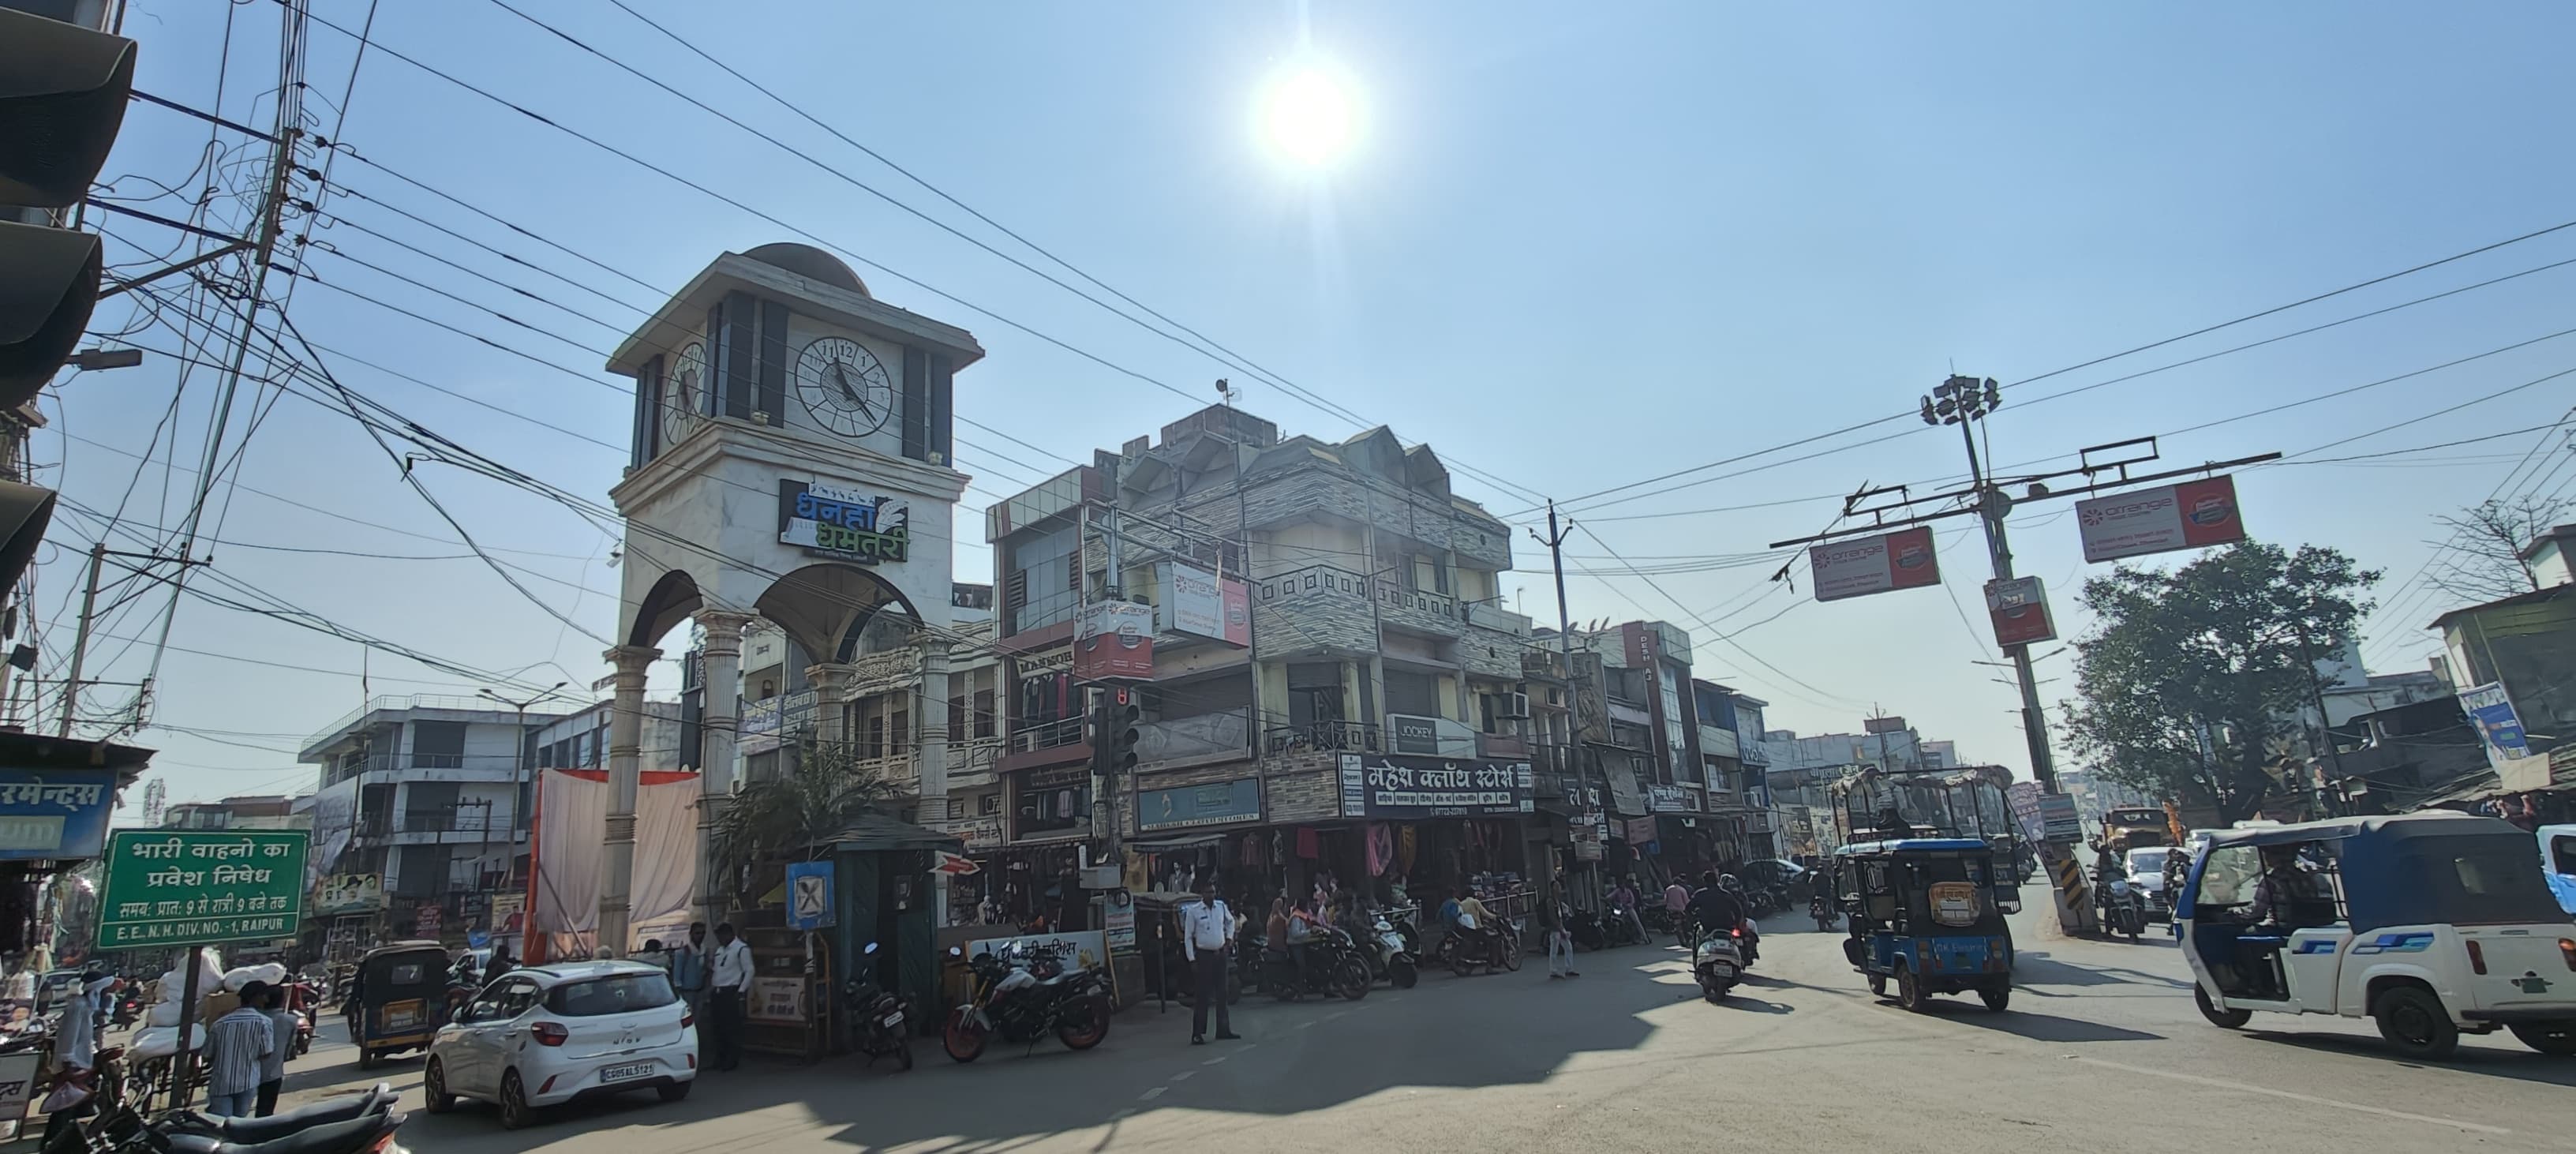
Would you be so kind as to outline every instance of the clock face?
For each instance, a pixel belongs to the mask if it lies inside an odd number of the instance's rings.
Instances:
[[[665,449],[680,442],[697,426],[699,418],[706,408],[706,390],[704,353],[702,344],[691,342],[676,354],[665,382],[662,415],[662,443]]]
[[[822,337],[808,344],[798,358],[796,369],[799,394],[818,426],[844,437],[857,438],[882,428],[890,417],[895,398],[890,374],[874,355],[855,341],[841,337]]]

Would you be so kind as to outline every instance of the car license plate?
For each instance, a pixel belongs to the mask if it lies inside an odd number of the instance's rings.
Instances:
[[[601,1070],[600,1079],[602,1083],[630,1080],[652,1075],[656,1068],[655,1063],[643,1062],[606,1067]]]

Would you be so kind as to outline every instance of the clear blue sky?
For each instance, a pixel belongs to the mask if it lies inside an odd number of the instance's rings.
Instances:
[[[1902,411],[1952,369],[2015,381],[2576,217],[2558,122],[2576,95],[2563,55],[2576,14],[2549,4],[1835,6],[1442,4],[909,6],[814,3],[715,6],[628,0],[834,125],[1126,292],[1450,460],[1565,498]],[[1039,331],[1201,397],[1218,375],[1250,387],[1243,404],[1292,431],[1339,438],[1355,427],[1068,295],[477,0],[382,5],[377,40]],[[719,252],[787,238],[783,231],[372,51],[358,73],[344,138],[362,153],[652,284],[651,292],[579,264],[350,160],[333,168],[347,220],[536,290],[549,283],[386,211],[393,204],[650,307]],[[2011,690],[1987,680],[1976,543],[1945,530],[1943,561],[1977,636],[1938,590],[1821,605],[1759,587],[1773,565],[1571,582],[1575,618],[1665,617],[1699,634],[1700,671],[1771,700],[1774,727],[1849,731],[1876,704],[1980,760],[2025,764]],[[2576,255],[2576,230],[2012,392],[1990,435],[2006,463],[2178,428],[2451,360],[2565,328],[2573,267],[2024,409],[2033,398]],[[360,259],[483,302],[590,349],[618,336],[348,227],[335,227],[289,311],[311,339],[623,447],[630,419],[624,398],[331,291],[337,283],[596,375],[600,358],[359,266]],[[175,799],[310,786],[286,750],[359,703],[357,647],[191,601],[171,637],[183,648],[338,672],[310,673],[171,652],[154,717],[194,732],[147,730]],[[474,560],[402,561],[216,546],[217,568],[338,620],[460,661],[588,686],[602,645],[535,609]],[[974,507],[1195,407],[880,270],[860,269],[880,298],[972,329],[991,352],[960,379],[959,412],[1056,455],[961,427]],[[2436,513],[2483,498],[2542,436],[2535,432],[2412,456],[2248,473],[2239,482],[2256,536],[2340,545],[2400,581],[2424,561]],[[2351,396],[2167,440],[2170,461],[2294,451],[2403,421],[2408,425],[2321,456],[2404,448],[2551,423],[2576,400],[2576,377],[2419,422],[2442,407],[2576,365],[2576,341],[2556,340]],[[1581,516],[1630,560],[1745,553],[1828,522],[1836,501],[1628,521],[1614,516],[1780,501],[1962,472],[1955,437],[1915,434]],[[258,427],[238,483],[438,539],[451,535],[350,420],[288,397]],[[971,232],[981,226],[734,82],[602,0],[524,1],[536,16]],[[435,468],[425,479],[482,540],[548,577],[528,584],[597,634],[612,632],[610,539],[551,504]],[[626,457],[341,361],[343,379],[445,434],[577,492],[603,498]],[[1254,132],[1257,94],[1292,61],[1318,59],[1351,80],[1365,114],[1356,146],[1320,177],[1281,161]],[[223,5],[137,0],[138,87],[203,108],[215,104]],[[142,453],[175,382],[164,362],[70,382],[56,430]],[[462,550],[333,519],[242,490],[231,494],[220,537],[249,544],[448,556]],[[107,171],[191,187],[205,125],[138,105]],[[224,113],[265,124],[277,61],[275,5],[237,6]],[[2048,579],[2066,632],[2083,567],[2062,505],[2017,516],[2022,569]],[[38,447],[74,500],[114,507],[135,462],[48,434]],[[79,544],[61,519],[39,580],[49,659],[67,647]],[[2405,595],[2369,638],[2380,668],[2420,668],[2426,599]],[[317,25],[307,75],[327,135],[354,45]],[[450,676],[376,656],[377,692],[472,692]],[[197,374],[174,424],[192,466],[213,389]],[[177,517],[156,465],[126,510],[146,525]],[[1691,623],[1752,597],[1736,638],[1775,673]],[[1543,552],[1523,545],[1523,610],[1550,619]],[[103,678],[139,678],[148,646],[109,640]],[[1461,476],[1461,490],[1520,520],[1530,502]],[[559,299],[623,328],[635,314],[566,289]],[[316,15],[356,29],[367,0],[316,0]],[[107,631],[148,640],[149,596]],[[961,549],[959,577],[989,581],[989,552]],[[1908,422],[1758,460],[1763,464],[1914,426]],[[119,238],[159,246],[168,235],[120,219]],[[2052,696],[2072,688],[2064,657],[2043,664]],[[1573,566],[1617,570],[1578,535]]]

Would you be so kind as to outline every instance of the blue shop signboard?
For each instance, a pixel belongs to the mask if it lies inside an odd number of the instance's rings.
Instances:
[[[114,802],[116,770],[35,770],[0,768],[0,860],[60,860],[94,858],[101,854]]]
[[[1260,791],[1256,777],[1201,785],[1140,791],[1137,829],[1142,833],[1260,820],[1261,814]]]

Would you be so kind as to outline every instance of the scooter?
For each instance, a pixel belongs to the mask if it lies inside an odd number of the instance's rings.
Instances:
[[[1741,982],[1747,961],[1743,947],[1744,938],[1742,928],[1736,928],[1723,935],[1710,935],[1695,945],[1693,957],[1693,974],[1705,998],[1712,1003],[1723,1000],[1736,984]]]
[[[844,985],[845,1004],[848,1008],[853,1046],[868,1057],[870,1066],[879,1057],[893,1056],[900,1071],[912,1069],[914,1062],[906,1027],[907,1013],[900,998],[879,988],[871,978],[853,978]],[[878,943],[871,941],[864,947],[863,954],[872,956],[878,949]]]
[[[1372,959],[1374,969],[1397,989],[1411,988],[1418,983],[1420,960],[1405,933],[1382,911],[1374,917],[1372,939],[1364,950]]]

